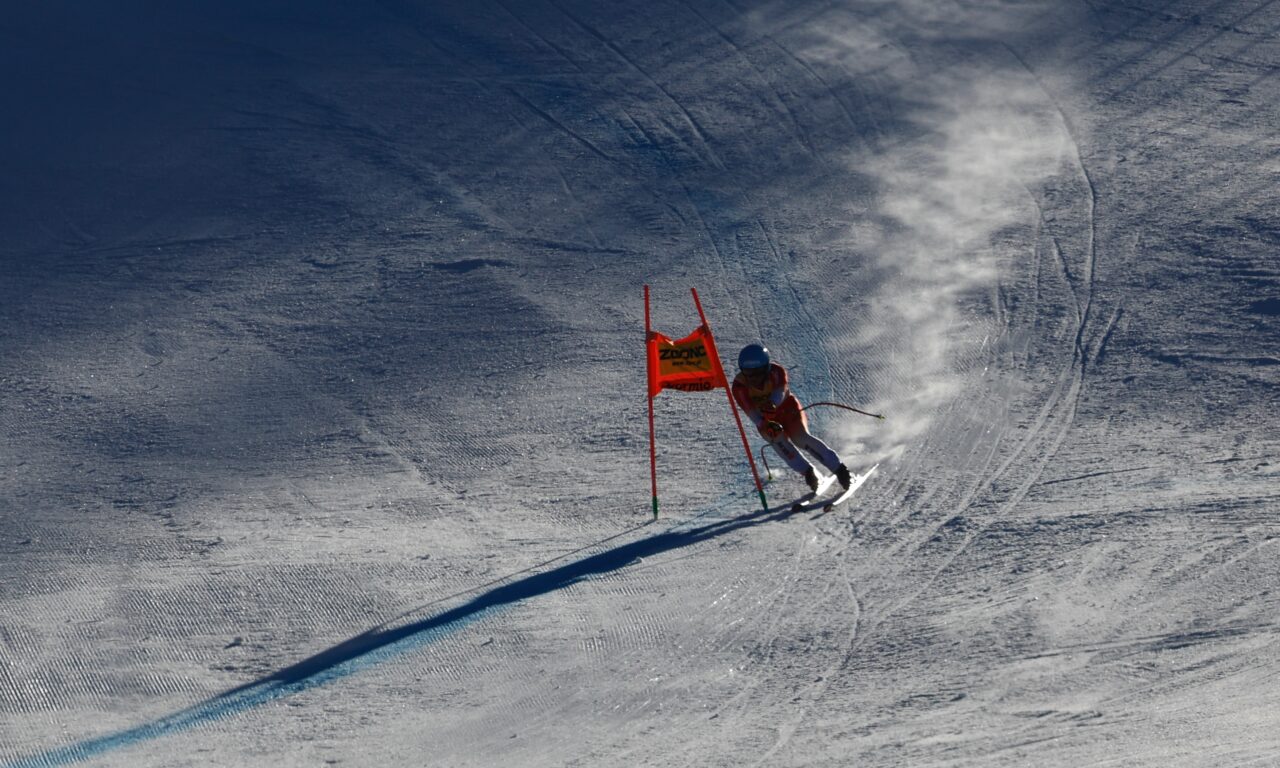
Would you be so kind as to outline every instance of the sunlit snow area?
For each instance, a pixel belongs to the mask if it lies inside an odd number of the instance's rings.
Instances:
[[[0,768],[68,766],[1280,766],[1280,8],[1274,1],[752,0],[209,1],[9,4],[0,28]],[[846,403],[887,417],[812,409],[810,425],[856,472],[880,466],[847,505],[789,515],[805,483],[775,459],[763,511],[724,393],[664,392],[654,400],[661,517],[651,517],[642,286],[652,290],[654,328],[677,338],[699,324],[689,289],[696,288],[731,376],[739,347],[765,342],[801,400]]]

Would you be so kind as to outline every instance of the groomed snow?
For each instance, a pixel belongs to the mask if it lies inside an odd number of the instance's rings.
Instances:
[[[1268,2],[906,2],[790,0],[168,3],[34,3],[9,9],[0,28],[0,654],[0,766],[1239,766],[1280,764],[1280,135],[1280,7]],[[825,515],[761,513],[724,396],[664,393],[656,400],[662,517],[650,523],[641,285],[652,286],[656,329],[682,336],[698,323],[688,288],[697,287],[726,360],[745,342],[768,343],[803,401],[837,400],[887,415],[885,422],[831,409],[811,411],[813,427],[857,469],[881,465],[849,505]],[[796,476],[779,476],[766,489],[777,505],[802,492]]]

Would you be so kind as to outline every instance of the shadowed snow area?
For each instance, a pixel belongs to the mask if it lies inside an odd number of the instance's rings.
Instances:
[[[1236,766],[1280,763],[1280,43],[1280,6],[1270,2],[939,2],[695,0],[672,2],[127,2],[27,4],[0,22],[0,508],[0,766],[373,766]],[[681,337],[699,322],[687,289],[697,287],[727,363],[743,343],[766,342],[803,402],[838,401],[887,415],[883,422],[837,409],[810,410],[812,427],[857,470],[880,466],[850,503],[826,514],[785,512],[804,484],[790,472],[766,486],[773,508],[761,511],[724,396],[665,392],[656,399],[662,519],[650,521],[641,285],[652,285],[655,329]]]

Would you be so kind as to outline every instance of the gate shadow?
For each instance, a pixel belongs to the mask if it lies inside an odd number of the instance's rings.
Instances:
[[[570,587],[580,581],[618,571],[644,558],[692,546],[732,532],[788,517],[791,513],[789,504],[691,527],[682,522],[662,532],[487,589],[464,604],[406,624],[388,627],[388,621],[284,668],[150,723],[1,764],[0,768],[48,768],[75,763],[204,724],[222,720],[274,700],[289,696],[332,682],[434,642],[508,606]]]

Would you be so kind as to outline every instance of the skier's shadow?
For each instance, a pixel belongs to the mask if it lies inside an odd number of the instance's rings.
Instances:
[[[80,762],[122,748],[226,718],[265,703],[331,682],[404,652],[430,643],[498,609],[560,590],[586,579],[617,571],[648,557],[694,545],[732,532],[790,516],[789,504],[691,527],[686,522],[673,528],[487,589],[461,605],[403,625],[388,626],[402,617],[395,618],[291,665],[178,712],[143,725],[0,764],[0,768],[46,768]],[[452,599],[445,598],[411,610],[403,617]],[[590,548],[645,526],[639,526],[585,548]]]

